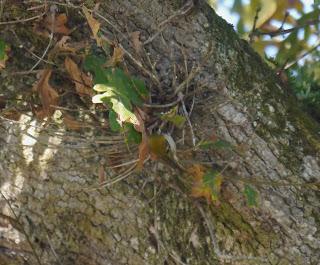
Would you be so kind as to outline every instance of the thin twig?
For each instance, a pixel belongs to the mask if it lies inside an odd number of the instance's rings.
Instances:
[[[318,19],[314,20],[310,20],[306,22],[306,23],[302,25],[298,25],[292,28],[286,29],[285,30],[280,28],[278,30],[271,32],[265,32],[257,31],[253,34],[256,36],[262,36],[266,35],[271,37],[275,37],[276,36],[285,34],[290,33],[299,29],[303,28],[307,26],[314,25],[320,22],[320,20]]]
[[[25,19],[22,19],[10,21],[0,22],[0,25],[7,25],[12,24],[23,23],[27,22],[43,17],[46,13],[47,12],[43,12],[42,14],[29,18]]]
[[[261,10],[261,6],[259,6],[256,11],[256,14],[255,14],[253,26],[250,34],[249,35],[249,42],[252,43],[253,43],[254,39],[254,34],[256,31],[256,27],[257,21],[259,17],[259,13]]]
[[[192,124],[190,120],[190,118],[188,112],[187,112],[185,104],[183,99],[183,95],[180,91],[178,94],[178,98],[180,99],[182,107],[183,112],[188,124],[189,125],[192,139],[192,143],[194,147],[196,144],[196,140]]]
[[[285,70],[286,70],[290,68],[297,63],[298,63],[298,61],[302,59],[314,51],[319,47],[320,47],[320,42],[313,47],[307,51],[296,58],[296,60],[287,65],[282,69]]]
[[[143,44],[144,45],[146,45],[150,43],[158,36],[159,36],[166,27],[166,25],[176,18],[188,14],[189,12],[194,6],[193,0],[188,0],[185,5],[168,18],[160,23],[158,26],[158,28],[159,28],[157,32],[146,40]]]
[[[174,95],[174,96],[178,94],[179,92],[183,90],[185,86],[189,85],[189,84],[200,71],[202,67],[207,61],[210,57],[212,50],[212,40],[209,44],[207,51],[204,57],[201,61],[198,67],[192,69],[188,76],[187,77],[179,86],[175,88]]]
[[[57,7],[56,5],[52,5],[50,8],[51,16],[51,23],[52,23],[51,27],[51,31],[49,41],[47,46],[42,55],[36,63],[29,71],[31,72],[42,62],[48,51],[51,46],[53,40],[55,28],[55,17],[57,9]]]

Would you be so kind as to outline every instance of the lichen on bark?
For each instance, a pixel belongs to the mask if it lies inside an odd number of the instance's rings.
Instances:
[[[196,90],[198,84],[205,83],[204,90],[195,94],[195,104],[191,120],[197,139],[208,139],[213,132],[235,145],[245,144],[245,151],[232,150],[197,154],[192,158],[196,161],[212,162],[223,167],[228,166],[224,173],[226,178],[221,191],[220,206],[208,205],[187,195],[177,180],[185,176],[158,162],[149,163],[142,172],[134,174],[125,180],[105,189],[92,189],[92,185],[98,182],[98,170],[100,162],[113,144],[98,145],[95,141],[109,136],[94,135],[95,131],[79,134],[62,130],[52,131],[52,127],[36,129],[42,125],[32,118],[24,117],[18,123],[1,120],[0,135],[0,172],[1,190],[8,200],[18,218],[16,226],[9,222],[14,216],[7,201],[1,200],[3,225],[0,233],[7,239],[2,244],[8,248],[0,256],[14,264],[21,264],[24,258],[31,264],[37,264],[34,251],[43,264],[196,264],[219,264],[225,262],[232,264],[314,264],[319,261],[319,197],[315,190],[304,188],[305,181],[319,181],[319,171],[318,126],[294,106],[289,90],[281,85],[274,74],[252,50],[246,42],[239,39],[230,25],[217,16],[202,0],[197,3],[191,12],[168,23],[161,34],[145,47],[151,61],[157,62],[156,71],[166,93],[171,93],[173,63],[184,65],[185,59],[188,67],[202,63],[201,70],[191,82]],[[182,1],[141,0],[137,1],[111,1],[101,3],[99,12],[111,22],[102,25],[111,36],[115,27],[124,34],[140,30],[142,38],[147,39],[159,30],[158,25],[177,11]],[[259,206],[251,209],[246,205],[242,191],[244,180],[251,181],[259,191]],[[0,93],[7,93],[6,86],[20,90],[25,86],[18,80],[2,75]],[[153,81],[127,57],[128,71],[141,76],[154,89]],[[121,38],[120,43],[133,53],[130,43]],[[200,204],[211,224],[210,229],[199,209]],[[213,48],[209,60],[203,61],[210,44]],[[178,131],[173,136],[178,141],[182,131]],[[10,66],[23,70],[21,63]],[[31,132],[36,136],[34,140],[27,134]],[[273,183],[287,183],[279,187]],[[185,50],[186,60],[180,48]],[[179,81],[186,77],[178,76]]]

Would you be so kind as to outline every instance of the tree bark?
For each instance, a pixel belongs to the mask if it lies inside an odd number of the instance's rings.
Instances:
[[[105,189],[93,189],[98,182],[100,162],[108,157],[121,139],[106,135],[97,135],[95,130],[77,133],[50,126],[44,127],[33,118],[23,115],[18,122],[1,119],[0,138],[1,223],[0,264],[177,264],[320,264],[320,215],[319,186],[311,184],[320,181],[319,146],[319,124],[299,110],[289,88],[281,84],[274,73],[245,41],[239,39],[234,30],[203,1],[194,1],[193,7],[184,1],[132,0],[102,2],[97,15],[108,38],[117,39],[126,51],[125,58],[129,71],[144,78],[156,102],[161,102],[159,98],[179,91],[186,97],[188,91],[196,96],[184,99],[189,111],[194,99],[190,124],[184,127],[186,147],[192,147],[192,130],[196,141],[209,138],[214,134],[238,147],[233,149],[198,152],[188,161],[184,156],[178,155],[185,167],[202,162],[222,167],[224,176],[219,205],[208,204],[200,199],[193,198],[184,191],[182,182],[178,180],[187,176],[159,161],[148,162],[142,172],[137,172]],[[2,74],[0,93],[5,94],[22,90],[26,85],[23,80]],[[258,207],[247,207],[242,190],[248,182],[258,191]],[[146,42],[143,54],[138,55],[133,46],[129,34],[139,30],[141,40]],[[178,148],[185,149],[181,141],[183,130],[175,130],[172,134]],[[76,15],[79,9],[59,6],[61,11],[66,9]],[[16,44],[12,44],[14,53],[20,53]],[[110,170],[110,179],[117,173]]]

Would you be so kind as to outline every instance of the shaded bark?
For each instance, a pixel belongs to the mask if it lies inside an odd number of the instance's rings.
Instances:
[[[235,34],[231,26],[220,18],[202,1],[198,1],[190,11],[171,20],[159,29],[160,23],[181,11],[182,1],[137,0],[131,1],[107,1],[101,5],[99,12],[110,22],[101,19],[105,33],[110,38],[117,36],[123,47],[141,61],[142,67],[129,57],[126,58],[130,72],[143,76],[152,91],[154,100],[160,102],[157,97],[172,94],[174,90],[173,81],[175,77],[173,66],[177,66],[177,84],[185,81],[184,64],[192,71],[192,65],[201,65],[201,70],[190,80],[189,91],[195,90],[195,102],[191,122],[196,139],[209,139],[213,132],[233,144],[242,147],[233,150],[211,151],[195,154],[191,160],[217,164],[224,169],[225,179],[221,193],[220,206],[213,206],[187,196],[177,179],[182,178],[181,173],[159,162],[149,162],[144,170],[106,189],[91,189],[98,181],[99,162],[108,156],[108,151],[116,145],[108,135],[95,135],[95,131],[79,134],[59,129],[53,132],[52,127],[42,128],[38,122],[25,116],[18,122],[1,121],[0,133],[1,145],[0,170],[1,190],[7,200],[1,199],[2,216],[0,254],[4,264],[38,264],[36,255],[42,264],[290,264],[317,264],[320,257],[319,191],[316,185],[306,184],[320,180],[319,149],[319,126],[297,108],[289,89],[279,83],[273,72],[251,48]],[[145,54],[140,56],[135,53],[128,33],[140,30],[142,39],[147,40],[160,30],[162,32],[144,47],[151,61],[156,63],[155,69],[151,69]],[[243,185],[248,182],[253,184],[259,192],[259,207],[249,208],[246,204],[242,193]],[[13,90],[19,90],[24,84],[9,77],[1,76],[1,94],[11,85]],[[191,143],[190,127],[186,126],[186,146]],[[172,134],[177,144],[183,132],[177,130]],[[191,107],[192,99],[187,98],[185,104]],[[150,75],[154,71],[157,79]],[[178,149],[185,147],[178,143]]]

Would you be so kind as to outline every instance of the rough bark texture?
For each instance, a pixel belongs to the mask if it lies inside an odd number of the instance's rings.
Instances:
[[[0,130],[0,172],[1,190],[8,202],[1,197],[0,264],[38,264],[34,251],[42,264],[222,264],[320,264],[320,209],[319,192],[315,186],[303,184],[320,180],[319,150],[319,127],[311,119],[300,112],[287,89],[279,84],[274,74],[252,50],[246,42],[239,39],[230,25],[217,16],[203,1],[198,1],[191,12],[170,21],[159,36],[145,47],[152,62],[157,62],[155,69],[165,93],[172,93],[172,73],[174,63],[183,67],[184,63],[183,47],[188,67],[202,63],[201,71],[191,81],[193,89],[204,83],[201,92],[197,92],[191,120],[197,139],[208,139],[213,132],[235,145],[243,144],[244,150],[211,152],[195,156],[192,160],[213,161],[223,167],[228,164],[221,196],[221,204],[217,207],[188,198],[179,191],[179,185],[172,185],[172,181],[181,174],[160,163],[150,163],[142,173],[137,173],[107,189],[95,190],[89,189],[97,182],[99,162],[115,143],[97,144],[98,140],[108,141],[108,136],[95,135],[94,131],[86,135],[72,133],[59,129],[53,133],[28,117],[22,117],[19,123],[2,120]],[[128,32],[140,31],[142,38],[146,39],[159,31],[158,25],[167,19],[183,5],[183,1],[134,0],[130,1],[106,1],[100,7],[100,13],[114,25],[104,22],[103,27],[109,33],[117,31],[121,43],[130,53],[135,54],[128,39]],[[241,191],[246,181],[256,182],[259,193],[259,207],[252,208],[247,207]],[[25,85],[20,81],[1,76],[1,93],[14,88],[18,90]],[[150,77],[128,57],[129,68],[143,76],[151,88],[154,84]],[[176,142],[181,136],[181,131],[174,134]],[[184,80],[185,76],[178,76],[177,84]],[[204,60],[211,45],[210,58]],[[279,183],[297,183],[294,185],[279,185]]]

